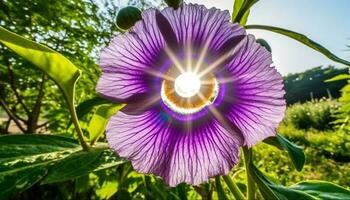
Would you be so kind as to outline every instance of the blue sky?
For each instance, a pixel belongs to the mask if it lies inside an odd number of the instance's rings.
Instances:
[[[346,45],[350,45],[350,0],[283,0],[260,0],[252,9],[247,24],[260,24],[277,26],[305,34],[312,39],[321,44],[340,57],[350,61],[350,51],[346,51]],[[315,51],[310,49],[295,41],[286,37],[266,31],[249,31],[258,38],[263,38],[268,41],[272,48],[274,64],[283,75],[290,73],[301,72],[316,66],[333,64],[339,67],[345,67],[344,65],[338,64],[331,61]],[[233,1],[227,0],[185,0],[188,2],[203,4],[209,7],[215,7],[232,11]]]

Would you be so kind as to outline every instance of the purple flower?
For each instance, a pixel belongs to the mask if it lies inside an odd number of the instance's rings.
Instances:
[[[97,91],[104,97],[113,101],[128,103],[123,109],[110,119],[106,132],[109,145],[121,156],[131,161],[135,170],[144,173],[151,173],[161,176],[171,187],[183,182],[197,185],[216,175],[227,174],[239,160],[239,147],[244,146],[251,146],[267,137],[275,135],[275,130],[284,115],[285,107],[284,93],[281,75],[271,66],[272,62],[271,55],[266,49],[258,44],[252,35],[247,35],[244,29],[237,24],[230,23],[229,12],[213,8],[209,9],[199,5],[184,4],[176,10],[168,7],[161,11],[150,9],[143,12],[142,17],[128,33],[116,36],[110,44],[101,52],[100,65],[103,71],[97,86]]]

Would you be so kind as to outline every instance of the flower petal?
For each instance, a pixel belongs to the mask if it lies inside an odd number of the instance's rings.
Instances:
[[[234,96],[230,103],[229,109],[225,112],[225,116],[240,129],[245,139],[245,145],[251,146],[268,137],[275,135],[276,129],[283,118],[286,107],[286,104],[284,99],[283,80],[282,76],[275,70],[277,69],[269,66],[272,64],[271,55],[267,50],[255,42],[255,38],[253,36],[249,35],[237,54],[226,67],[228,72],[232,78],[232,82],[228,84],[233,84],[234,94],[225,94],[228,96]]]
[[[136,170],[143,173],[153,173],[162,177],[170,186],[174,186],[182,182],[185,182],[196,185],[208,180],[210,177],[221,174],[227,174],[234,165],[238,163],[239,151],[239,147],[243,141],[240,135],[228,132],[216,119],[209,120],[200,126],[193,126],[192,131],[186,130],[181,122],[178,127],[175,122],[164,113],[157,109],[154,109],[139,115],[128,115],[122,112],[118,112],[115,116],[112,117],[107,127],[107,139],[110,146],[121,156],[126,158],[131,161]]]
[[[203,5],[191,4],[184,4],[184,5],[175,10],[172,8],[165,8],[162,13],[168,20],[177,36],[177,39],[185,48],[187,44],[199,45],[196,47],[205,47],[212,51],[218,50],[225,42],[231,38],[236,36],[245,34],[245,30],[237,24],[230,23],[230,16],[229,11],[222,11],[218,9],[214,8],[208,9]]]
[[[152,69],[155,68],[161,54],[164,48],[165,43],[157,27],[155,17],[156,9],[150,9],[142,12],[142,20],[137,22],[130,32],[125,34],[116,36],[109,45],[109,46],[102,50],[100,57],[100,66],[103,72],[97,86],[97,91],[104,97],[114,100],[124,100],[136,94],[147,92],[150,90],[148,80],[148,72],[152,72]]]

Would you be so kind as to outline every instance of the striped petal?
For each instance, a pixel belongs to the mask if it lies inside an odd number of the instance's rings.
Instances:
[[[110,146],[121,156],[131,161],[136,170],[143,173],[152,173],[161,176],[171,186],[175,186],[183,181],[195,185],[197,185],[216,175],[227,174],[236,163],[237,165],[239,158],[239,148],[242,144],[242,140],[240,134],[230,132],[221,125],[220,122],[213,118],[204,123],[193,125],[191,130],[185,128],[181,125],[179,126],[173,125],[179,123],[170,118],[167,114],[155,109],[139,115],[128,115],[120,112],[111,119],[107,127],[107,139]]]
[[[230,105],[225,107],[224,115],[234,124],[240,129],[245,139],[245,145],[251,146],[268,137],[276,134],[276,129],[283,118],[286,107],[286,103],[284,97],[285,92],[283,89],[283,78],[272,66],[271,54],[267,50],[255,42],[255,38],[249,35],[242,45],[238,52],[227,66],[226,70],[231,78],[232,82],[228,83],[233,87],[234,94],[226,94],[229,100],[225,103]]]

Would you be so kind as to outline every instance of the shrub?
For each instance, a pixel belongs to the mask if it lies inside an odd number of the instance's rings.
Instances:
[[[307,130],[312,129],[321,130],[333,130],[334,126],[333,122],[336,118],[336,114],[339,110],[340,105],[337,101],[326,99],[323,99],[315,101],[311,101],[301,104],[297,103],[288,107],[285,118],[283,123],[287,125],[291,125],[298,129]]]

